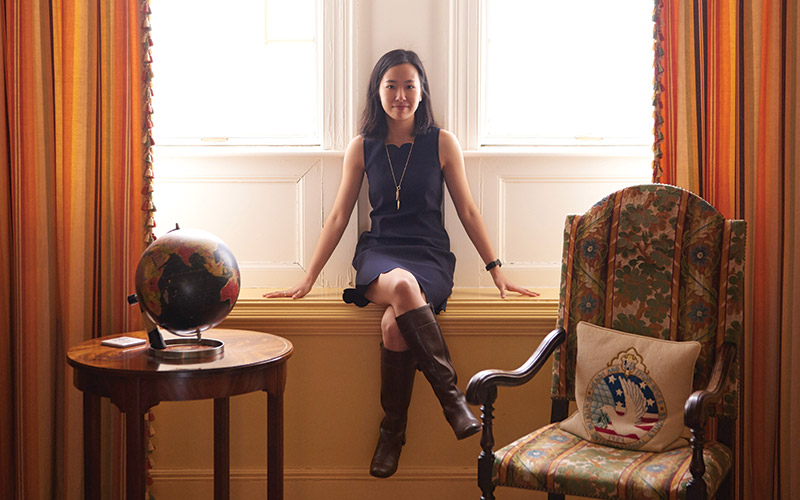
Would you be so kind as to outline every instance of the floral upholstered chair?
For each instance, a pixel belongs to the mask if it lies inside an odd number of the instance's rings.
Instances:
[[[604,198],[582,215],[568,215],[565,226],[559,312],[556,329],[547,335],[528,361],[515,371],[485,370],[472,377],[466,390],[470,403],[482,405],[483,419],[482,450],[478,463],[478,482],[485,500],[494,499],[495,486],[546,490],[552,500],[567,495],[611,499],[679,499],[728,498],[732,492],[732,475],[743,325],[745,221],[727,219],[700,197],[674,186],[652,184],[625,188]],[[518,386],[530,380],[545,364],[553,355],[552,423],[495,451],[492,431],[493,411],[498,386]],[[569,400],[576,400],[577,410],[568,418]]]

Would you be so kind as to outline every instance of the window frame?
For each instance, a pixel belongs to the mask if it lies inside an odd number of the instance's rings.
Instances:
[[[354,30],[354,0],[318,0],[322,6],[322,66],[320,74],[321,95],[321,147],[325,150],[345,150],[355,128],[355,102],[354,87],[355,57],[353,36]]]
[[[196,148],[225,147],[284,148],[318,150],[340,150],[345,148],[354,127],[353,92],[353,0],[316,0],[317,74],[317,106],[318,110],[317,123],[318,132],[315,139],[270,137],[252,138],[200,138],[164,140],[159,141],[160,146],[195,149]],[[158,120],[157,113],[153,119]],[[157,86],[157,80],[153,83]]]
[[[553,140],[543,139],[493,138],[490,142],[485,131],[486,103],[486,85],[485,78],[487,51],[487,0],[450,0],[450,15],[451,37],[449,59],[448,84],[450,89],[447,112],[448,123],[466,151],[489,151],[532,152],[541,151],[565,153],[590,150],[599,156],[622,154],[647,155],[652,151],[652,143],[642,144],[637,141],[616,140],[612,142],[594,139]]]

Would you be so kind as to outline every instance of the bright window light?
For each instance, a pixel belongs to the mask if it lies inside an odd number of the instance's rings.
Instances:
[[[627,144],[652,145],[653,49],[653,2],[648,0],[486,0],[486,31],[483,62],[484,93],[481,141],[483,145],[514,144],[520,145]]]
[[[152,12],[154,136],[158,145],[215,143],[244,144],[320,144],[320,67],[317,0],[237,0],[222,2],[218,0],[154,0],[151,5]]]

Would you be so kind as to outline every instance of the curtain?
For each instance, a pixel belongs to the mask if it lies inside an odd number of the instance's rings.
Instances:
[[[736,477],[739,498],[771,498],[787,500],[800,497],[800,476],[796,472],[800,455],[800,349],[800,259],[800,223],[796,215],[800,206],[800,91],[800,16],[796,0],[658,0],[656,4],[656,138],[654,180],[689,188],[716,206],[728,217],[744,218],[748,223],[747,249],[746,344],[742,354],[744,363],[743,398]]]
[[[138,259],[150,236],[148,224],[151,219],[148,118],[149,76],[146,63],[148,52],[147,0],[3,0],[0,15],[2,46],[0,90],[0,169],[0,388],[0,497],[6,499],[82,498],[82,399],[72,383],[72,371],[66,363],[66,350],[91,337],[138,329],[141,315],[126,304],[125,297],[134,291],[133,275]],[[107,406],[105,413],[110,432],[104,435],[104,448],[111,449],[119,438],[119,413]],[[120,457],[108,473],[119,482]],[[111,479],[106,482],[103,498],[109,498]],[[121,454],[108,452],[108,462]]]

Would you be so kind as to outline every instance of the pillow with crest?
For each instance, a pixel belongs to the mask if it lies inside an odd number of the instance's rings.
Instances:
[[[581,321],[576,327],[577,339],[575,394],[578,410],[560,424],[561,428],[582,438],[599,444],[620,448],[657,452],[688,445],[684,423],[684,405],[691,393],[694,368],[701,346],[697,341],[676,342],[626,333]]]

